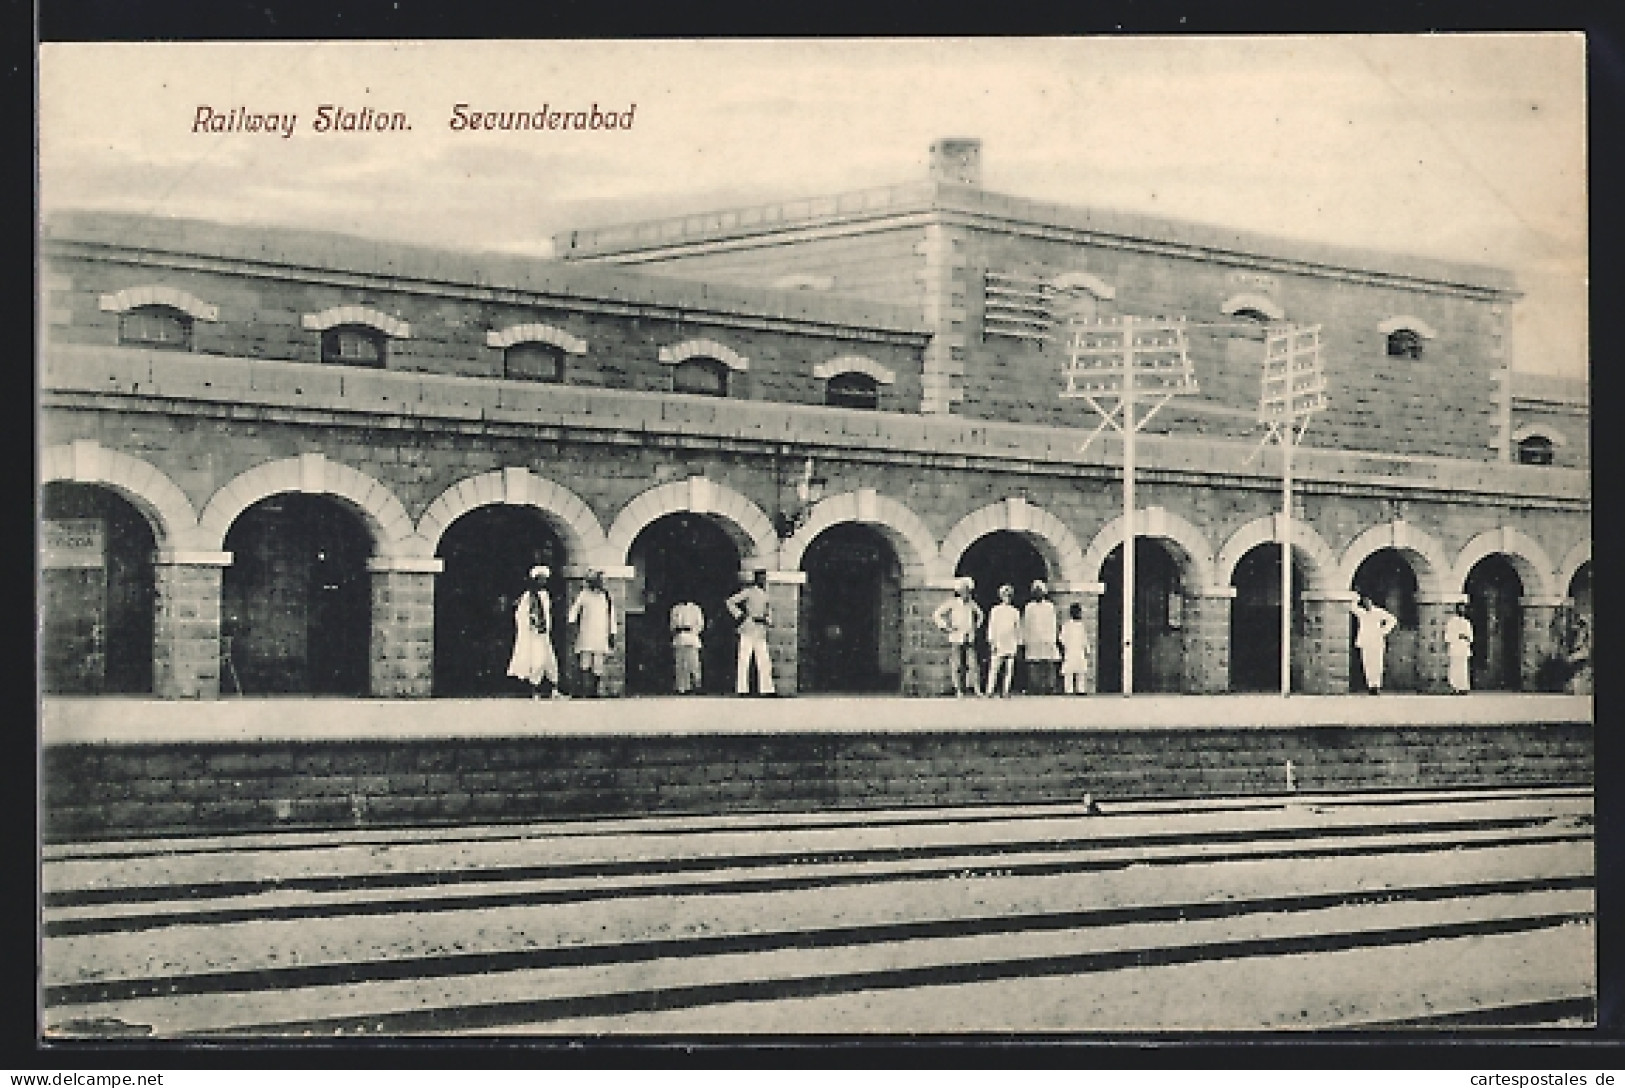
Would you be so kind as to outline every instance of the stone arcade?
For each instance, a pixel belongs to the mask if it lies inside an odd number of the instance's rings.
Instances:
[[[49,693],[134,692],[179,699],[276,692],[415,697],[504,693],[510,604],[532,562],[552,566],[558,616],[589,567],[602,570],[627,627],[609,684],[616,694],[667,691],[670,663],[663,618],[675,599],[692,596],[714,620],[744,573],[765,568],[780,622],[773,635],[781,691],[947,693],[946,659],[929,615],[958,573],[976,576],[979,594],[1044,577],[1062,608],[1080,601],[1096,643],[1094,690],[1114,688],[1122,537],[1117,444],[1078,449],[1086,420],[1057,396],[1060,347],[1049,335],[1068,314],[1186,314],[1194,319],[1324,324],[1331,405],[1300,452],[1292,540],[1295,691],[1340,692],[1354,685],[1347,604],[1358,589],[1384,601],[1402,625],[1390,644],[1390,688],[1440,691],[1447,667],[1438,628],[1459,600],[1476,623],[1474,686],[1525,691],[1543,686],[1575,615],[1590,609],[1589,484],[1584,386],[1518,375],[1509,341],[1516,286],[1497,270],[1333,248],[986,193],[975,141],[941,141],[925,182],[561,235],[553,261],[436,251],[308,232],[80,212],[47,220],[43,244],[45,343],[41,382],[43,684]],[[1141,444],[1136,690],[1213,693],[1278,685],[1278,483],[1271,454],[1253,460],[1260,341],[1243,330],[1197,332],[1191,348],[1203,394],[1167,409]],[[731,633],[715,622],[705,650],[708,690],[730,679]],[[818,488],[798,489],[810,459]]]

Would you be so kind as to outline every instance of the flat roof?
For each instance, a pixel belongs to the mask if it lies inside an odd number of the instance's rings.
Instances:
[[[961,183],[926,181],[844,192],[827,196],[736,207],[554,234],[555,252],[565,260],[584,260],[831,225],[870,222],[878,226],[911,215],[959,213],[990,229],[1018,230],[1024,226],[1075,231],[1111,242],[1198,250],[1198,255],[1298,264],[1304,272],[1349,271],[1479,289],[1510,295],[1517,294],[1516,278],[1506,269],[1373,249],[1327,244],[1176,219],[1048,202],[997,193]]]
[[[51,213],[42,224],[42,241],[47,250],[54,244],[129,250],[178,258],[205,258],[262,267],[366,275],[430,285],[521,291],[567,306],[572,299],[639,305],[726,317],[749,317],[927,335],[918,310],[865,299],[699,282],[599,266],[588,267],[545,258],[417,246],[332,232],[100,211],[76,210]]]

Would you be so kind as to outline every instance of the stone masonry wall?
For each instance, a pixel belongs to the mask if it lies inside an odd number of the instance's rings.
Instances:
[[[987,271],[1039,270],[1048,277],[1070,270],[1090,271],[1115,289],[1115,298],[1097,303],[1099,315],[1186,316],[1191,323],[1190,354],[1201,390],[1195,409],[1180,399],[1162,411],[1152,429],[1236,437],[1259,433],[1255,422],[1264,344],[1230,329],[1200,329],[1193,323],[1233,321],[1220,307],[1236,296],[1260,294],[1281,308],[1290,322],[1321,325],[1329,408],[1314,419],[1309,440],[1311,445],[1493,460],[1500,418],[1496,407],[1500,302],[1285,272],[1256,273],[1201,259],[1157,255],[980,230],[966,231],[966,276],[976,286]],[[1010,337],[982,335],[984,296],[979,285],[966,293],[969,308],[963,415],[1061,424],[1089,418],[1088,406],[1058,397],[1065,351],[1059,342],[1042,346]],[[1421,359],[1390,357],[1379,323],[1400,315],[1422,320],[1438,334],[1425,342]],[[1206,403],[1228,411],[1198,411]]]
[[[1592,728],[1587,725],[1526,724],[1514,726],[1226,728],[1181,730],[1006,731],[962,734],[847,734],[687,737],[620,736],[202,744],[74,745],[46,748],[43,758],[42,834],[50,842],[170,833],[193,834],[299,828],[347,828],[701,812],[810,811],[917,806],[1075,802],[1087,791],[1106,804],[1128,798],[1286,795],[1285,763],[1292,761],[1299,792],[1592,785]]]
[[[585,354],[564,354],[566,384],[657,392],[672,390],[672,365],[660,362],[659,349],[699,338],[714,341],[748,359],[748,369],[730,373],[729,397],[823,405],[826,382],[813,376],[814,366],[842,356],[864,356],[894,373],[895,383],[879,387],[882,411],[915,411],[920,397],[920,346],[830,334],[799,333],[750,327],[699,313],[673,318],[595,312],[566,302],[502,303],[429,296],[373,284],[344,287],[286,278],[57,257],[50,258],[52,285],[48,332],[53,344],[117,344],[120,314],[100,310],[101,296],[154,283],[182,290],[218,308],[218,321],[193,321],[193,353],[320,363],[320,332],[303,328],[300,317],[338,306],[359,305],[408,322],[410,338],[388,340],[387,367],[391,370],[501,378],[504,350],[487,346],[486,332],[529,323],[547,324],[587,341]]]

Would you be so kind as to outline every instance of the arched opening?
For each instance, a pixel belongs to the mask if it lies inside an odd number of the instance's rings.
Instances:
[[[1474,628],[1470,673],[1472,687],[1476,690],[1516,691],[1522,688],[1521,636],[1522,632],[1522,582],[1510,561],[1502,555],[1490,555],[1476,563],[1467,576],[1464,590],[1468,596],[1468,617]]]
[[[879,404],[879,384],[873,376],[857,371],[848,371],[831,377],[826,384],[826,405],[854,409],[875,410]]]
[[[1266,544],[1253,548],[1236,565],[1231,581],[1237,592],[1231,607],[1230,642],[1230,691],[1280,691],[1281,613],[1281,586],[1280,545]],[[1292,576],[1292,691],[1301,690],[1306,647],[1303,637],[1305,618],[1302,594],[1307,577],[1302,563],[1294,553]]]
[[[1520,464],[1533,465],[1550,465],[1554,463],[1555,448],[1551,439],[1542,435],[1530,435],[1517,443],[1517,459]]]
[[[1582,616],[1589,622],[1593,612],[1592,563],[1588,560],[1579,566],[1570,580],[1567,590],[1567,595],[1572,603],[1572,608],[1575,613]]]
[[[811,692],[899,692],[902,668],[902,616],[901,565],[891,543],[872,526],[848,522],[825,529],[808,547],[800,564],[807,575],[800,608],[798,688]]]
[[[673,392],[726,398],[729,394],[729,368],[720,360],[703,356],[696,356],[676,364],[672,369]]]
[[[190,351],[192,347],[193,317],[171,305],[154,304],[135,307],[119,315],[119,345],[162,350]]]
[[[1594,603],[1592,581],[1592,563],[1588,560],[1579,566],[1570,580],[1567,589],[1571,603],[1561,617],[1562,629],[1555,633],[1554,642],[1563,665],[1550,686],[1555,690],[1563,690],[1576,694],[1589,694],[1593,689],[1592,639]]]
[[[1166,546],[1156,539],[1141,537],[1136,540],[1133,685],[1135,692],[1176,692],[1181,690],[1184,666],[1183,609],[1183,585],[1179,564]],[[1122,692],[1122,545],[1116,546],[1101,566],[1101,580],[1105,586],[1100,603],[1098,643],[1099,691]]]
[[[329,496],[289,493],[264,499],[242,512],[226,535],[224,548],[233,554],[233,563],[222,572],[222,654],[229,657],[231,668],[222,671],[222,692],[231,693],[236,685],[245,693],[367,694],[371,627],[371,589],[366,564],[372,549],[370,537],[358,514]]]
[[[387,337],[385,333],[370,326],[357,324],[343,324],[324,330],[321,337],[321,360],[324,364],[376,368],[384,368],[387,360]]]
[[[117,492],[95,485],[53,482],[42,488],[39,647],[42,691],[62,694],[151,693],[153,682],[154,586],[154,534],[144,516]]]
[[[504,353],[503,378],[510,380],[515,380],[557,383],[563,382],[565,377],[565,351],[554,344],[537,341],[522,341],[508,347]]]
[[[1388,334],[1386,342],[1387,356],[1399,358],[1420,359],[1423,353],[1423,339],[1419,333],[1409,328],[1399,328]]]
[[[1051,580],[1052,576],[1044,556],[1028,537],[1011,530],[998,530],[980,537],[965,550],[955,568],[955,576],[970,576],[975,582],[973,598],[981,608],[984,616],[984,628],[978,637],[977,652],[982,674],[985,678],[990,652],[986,639],[985,618],[999,599],[998,589],[1001,584],[1010,584],[1015,592],[1015,604],[1020,609],[1030,597],[1030,587],[1034,580]],[[1025,669],[1018,669],[1012,690],[1025,690]]]
[[[628,693],[635,694],[662,694],[674,691],[674,665],[670,613],[676,604],[688,601],[699,605],[706,619],[701,636],[701,692],[719,695],[733,690],[737,633],[725,606],[726,599],[740,588],[740,553],[733,539],[716,521],[705,515],[683,512],[661,516],[638,533],[629,550],[634,574],[627,596],[625,632]]]
[[[514,609],[533,565],[544,564],[552,571],[547,587],[552,601],[552,639],[559,662],[566,661],[564,566],[569,560],[564,544],[539,510],[527,506],[491,505],[469,511],[446,528],[436,553],[445,563],[435,587],[434,660],[433,682],[436,696],[470,696],[529,693],[528,686],[505,674],[515,638]]]
[[[1419,617],[1416,600],[1418,584],[1415,572],[1403,553],[1393,548],[1383,548],[1367,557],[1356,570],[1352,587],[1355,592],[1363,594],[1395,616],[1398,626],[1387,637],[1384,663],[1383,690],[1420,690],[1419,645]],[[1350,668],[1350,690],[1364,692],[1368,687],[1357,647],[1354,643],[1355,619],[1351,614],[1349,622]]]

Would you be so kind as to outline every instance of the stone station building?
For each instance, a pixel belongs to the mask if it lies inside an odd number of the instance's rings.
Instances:
[[[588,568],[603,570],[625,629],[608,687],[632,694],[670,690],[669,606],[690,596],[707,611],[706,688],[731,689],[733,636],[720,604],[750,570],[766,569],[778,621],[772,636],[780,691],[947,693],[946,656],[929,616],[957,574],[972,574],[985,602],[1000,583],[1047,579],[1062,607],[1079,601],[1094,637],[1092,686],[1116,689],[1122,536],[1119,441],[1078,448],[1094,420],[1059,395],[1065,316],[1185,315],[1200,394],[1166,407],[1140,445],[1135,690],[1210,693],[1279,687],[1279,453],[1256,453],[1261,327],[1283,321],[1323,325],[1329,402],[1299,452],[1292,538],[1295,691],[1340,692],[1359,685],[1347,607],[1360,589],[1397,614],[1388,688],[1433,691],[1444,687],[1443,620],[1463,600],[1476,625],[1474,685],[1515,691],[1542,687],[1575,613],[1590,609],[1590,503],[1584,387],[1514,373],[1510,330],[1516,285],[1499,270],[1336,248],[1001,196],[981,189],[978,143],[946,140],[934,146],[930,179],[914,184],[560,235],[554,260],[437,251],[333,235],[87,212],[50,218],[42,236],[41,675],[47,692],[130,692],[175,699],[280,693],[416,697],[507,694],[512,603],[528,566],[547,561],[559,619]]]

